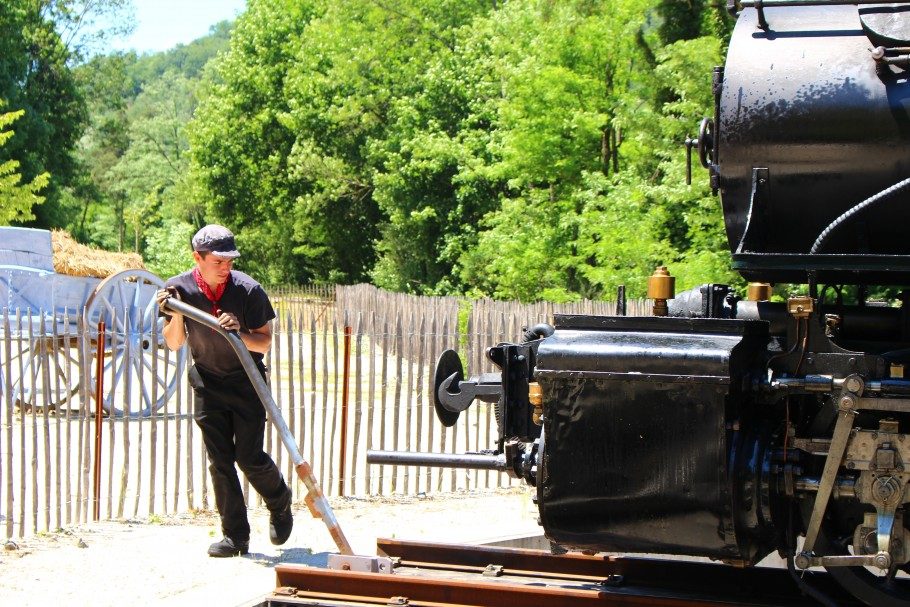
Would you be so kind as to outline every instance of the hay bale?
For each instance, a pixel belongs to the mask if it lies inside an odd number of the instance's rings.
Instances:
[[[54,230],[51,235],[53,251],[53,263],[55,272],[72,276],[85,277],[105,278],[127,269],[146,269],[140,255],[136,253],[122,253],[106,251],[77,243],[67,232],[60,230]]]

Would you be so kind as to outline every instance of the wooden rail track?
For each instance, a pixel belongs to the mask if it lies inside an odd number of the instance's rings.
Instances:
[[[801,594],[786,570],[766,568],[739,569],[715,563],[579,554],[553,555],[545,551],[524,549],[458,545],[378,539],[377,554],[390,557],[394,565],[393,574],[330,570],[289,564],[276,566],[277,589],[255,607],[282,607],[300,605],[334,607],[390,605],[414,607],[557,607],[620,606],[677,607],[809,607],[818,604]],[[808,572],[805,577],[843,606],[859,605],[823,573]]]

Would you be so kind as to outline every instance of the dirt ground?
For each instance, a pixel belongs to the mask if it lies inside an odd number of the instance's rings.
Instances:
[[[295,523],[292,537],[283,547],[272,546],[268,539],[268,512],[260,509],[250,511],[252,531],[249,554],[242,558],[216,559],[206,556],[207,546],[221,537],[218,519],[212,511],[176,517],[155,517],[146,521],[99,522],[8,543],[0,553],[0,605],[90,605],[94,607],[146,605],[181,606],[198,605],[237,606],[254,604],[275,586],[273,567],[278,563],[297,563],[324,567],[329,553],[337,551],[323,523],[313,518],[301,502],[295,505]],[[376,537],[466,543],[480,543],[509,537],[540,535],[528,488],[517,488],[429,496],[361,499],[335,498],[330,501],[343,530],[356,554],[374,555]]]

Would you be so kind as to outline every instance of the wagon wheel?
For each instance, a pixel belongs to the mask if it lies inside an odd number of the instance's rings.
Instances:
[[[21,410],[28,411],[34,408],[56,411],[78,392],[80,378],[78,352],[75,346],[75,336],[58,335],[60,336],[42,336],[31,339],[20,338],[29,343],[28,347],[13,352],[8,363],[13,377],[11,389],[15,405]]]
[[[148,271],[132,269],[120,272],[103,280],[88,298],[83,313],[83,326],[88,339],[84,340],[87,364],[84,373],[89,394],[93,394],[96,385],[99,321],[105,321],[105,333],[103,347],[103,410],[116,415],[148,416],[162,407],[175,391],[186,360],[186,347],[172,353],[166,347],[162,333],[164,319],[159,317],[154,293],[165,285],[158,277]]]

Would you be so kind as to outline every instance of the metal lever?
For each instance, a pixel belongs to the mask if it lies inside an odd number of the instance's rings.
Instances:
[[[698,140],[690,137],[687,137],[684,142],[686,149],[686,185],[691,185],[692,179],[692,148],[696,145]]]

